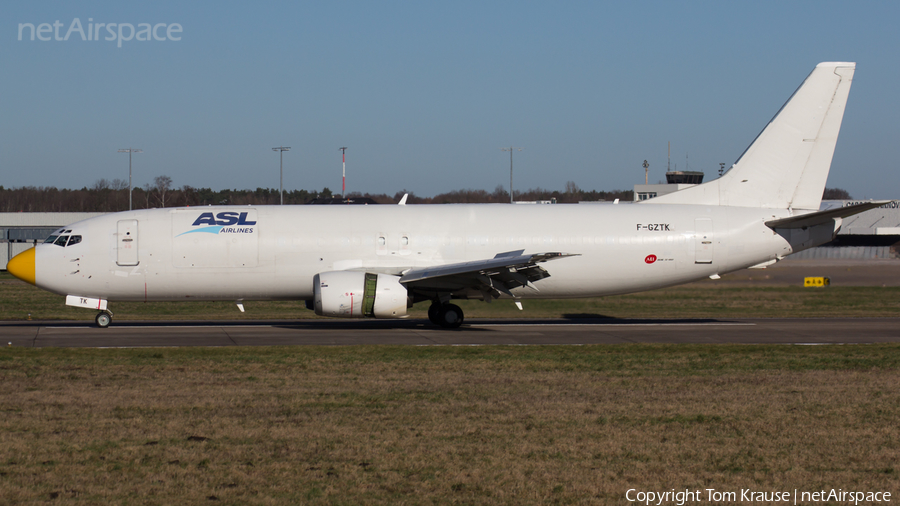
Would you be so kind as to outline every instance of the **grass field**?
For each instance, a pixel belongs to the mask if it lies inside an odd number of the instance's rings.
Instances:
[[[900,491],[900,345],[828,346],[626,345],[618,346],[464,347],[331,347],[177,348],[117,350],[0,348],[0,504],[423,504],[623,504],[626,490],[716,489],[720,491],[824,490]],[[461,303],[468,317],[590,317],[649,318],[818,316],[897,316],[900,287],[751,287],[702,283],[632,295],[570,301],[526,301],[523,313],[507,301]],[[230,303],[115,303],[116,319],[217,319],[314,318],[299,302],[247,302],[244,315]],[[67,308],[61,298],[0,274],[0,316],[4,319],[93,319],[93,311]],[[416,308],[412,316],[424,318],[425,305]]]
[[[900,491],[900,345],[839,346],[631,345],[571,347],[322,347],[128,350],[0,349],[0,504],[506,504],[623,504],[625,490],[716,489],[721,491],[824,490]]]
[[[634,294],[600,298],[563,300],[524,300],[525,311],[520,311],[508,300],[499,300],[489,304],[479,301],[458,301],[467,318],[546,318],[569,317],[672,318],[761,317],[815,317],[830,316],[863,317],[897,316],[900,305],[900,287],[848,287],[806,288],[799,286],[765,286],[761,287],[721,285],[711,282],[702,282],[683,286]],[[305,309],[302,301],[245,301],[246,313],[240,313],[233,302],[110,303],[117,320],[206,319],[293,319],[316,318],[314,313]],[[64,297],[46,292],[3,273],[0,277],[0,318],[7,320],[46,319],[93,320],[95,311],[64,306]],[[427,304],[423,303],[415,306],[410,312],[413,318],[426,318]]]

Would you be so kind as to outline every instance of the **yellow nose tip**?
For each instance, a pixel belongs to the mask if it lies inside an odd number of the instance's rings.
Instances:
[[[35,248],[31,248],[17,255],[10,260],[7,265],[8,272],[20,279],[34,285],[35,283]]]

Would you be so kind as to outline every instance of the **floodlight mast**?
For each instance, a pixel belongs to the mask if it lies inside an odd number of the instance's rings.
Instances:
[[[517,150],[518,151],[522,151],[524,148],[510,146],[509,148],[500,148],[503,152],[510,151],[510,190],[509,188],[510,196],[510,204],[514,203],[513,194],[513,151]]]
[[[283,152],[292,149],[289,147],[280,146],[278,147],[273,147],[271,150],[280,152],[280,205],[283,205]]]
[[[120,149],[116,152],[122,153],[129,152],[129,210],[132,210],[132,192],[133,188],[132,179],[132,153],[142,153],[142,149],[130,148],[123,148],[125,149]]]
[[[346,147],[342,147],[338,149],[341,150],[342,154],[342,199],[346,199],[345,181],[346,171],[345,157],[345,153],[348,148]]]

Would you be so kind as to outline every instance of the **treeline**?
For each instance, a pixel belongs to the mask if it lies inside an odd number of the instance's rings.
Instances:
[[[129,210],[129,197],[128,190],[100,189],[87,188],[77,189],[58,189],[54,187],[37,187],[7,188],[0,186],[0,212],[113,212]],[[280,204],[279,189],[258,188],[254,190],[214,190],[207,188],[194,188],[185,186],[179,189],[169,190],[164,193],[151,189],[135,188],[131,196],[133,209],[141,209],[165,207],[218,205],[232,204],[237,205],[249,205]],[[284,191],[284,204],[304,204],[318,196],[330,197],[331,193],[327,188],[320,192],[309,192],[305,190]]]
[[[55,187],[36,187],[6,188],[0,185],[0,212],[115,212],[129,209],[128,182],[99,180],[91,188],[71,189],[59,189]],[[179,188],[171,188],[171,178],[161,176],[156,178],[155,184],[132,189],[132,209],[168,207],[217,205],[276,205],[280,203],[279,190],[270,188],[213,190],[209,188],[196,188],[186,185]],[[492,192],[481,190],[457,190],[428,197],[420,197],[403,189],[393,195],[353,192],[348,194],[349,198],[365,197],[381,204],[393,204],[398,202],[405,193],[410,193],[407,202],[412,204],[473,203],[509,203],[509,194],[501,185]],[[515,201],[555,200],[560,203],[572,203],[582,201],[620,200],[627,201],[632,200],[633,191],[583,191],[570,181],[564,191],[552,191],[539,188],[515,193]],[[303,205],[316,198],[330,198],[336,196],[326,187],[320,191],[292,190],[284,192],[284,205]]]
[[[404,190],[395,193],[393,197],[384,194],[352,193],[348,194],[348,198],[361,197],[371,198],[379,203],[396,203],[408,192],[407,202],[411,204],[485,203],[510,203],[509,191],[500,185],[491,192],[473,189],[457,190],[439,194],[432,197],[420,197],[411,192]],[[539,188],[522,191],[514,191],[514,200],[519,201],[550,201],[555,199],[557,203],[576,203],[582,201],[602,201],[619,199],[623,201],[629,201],[633,199],[633,190],[599,191],[595,190],[587,191],[581,190],[574,183],[568,182],[565,191],[550,190]]]
[[[129,209],[128,182],[116,179],[112,181],[100,179],[91,188],[73,189],[60,189],[53,187],[42,187],[0,188],[0,212],[115,212]],[[133,209],[168,207],[217,205],[276,205],[280,203],[279,189],[261,188],[251,190],[196,188],[187,185],[172,189],[172,179],[167,176],[159,176],[150,184],[134,188],[131,195]],[[395,204],[408,192],[408,204],[491,203],[509,203],[509,192],[499,185],[492,192],[472,189],[456,190],[429,197],[421,197],[405,190],[398,191],[394,195],[351,192],[349,198],[366,197],[380,204]],[[576,203],[582,201],[633,201],[633,190],[612,191],[582,190],[570,180],[562,191],[539,188],[515,192],[515,201],[555,201],[559,203]],[[330,198],[336,196],[326,187],[320,191],[292,190],[284,192],[284,205],[303,205],[316,198]],[[827,200],[850,200],[850,194],[841,188],[826,188],[823,198]]]

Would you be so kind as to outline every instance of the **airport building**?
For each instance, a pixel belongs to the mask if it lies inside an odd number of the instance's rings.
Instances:
[[[637,185],[634,186],[634,201],[641,201],[670,193],[696,185],[701,184],[704,176],[704,172],[688,171],[670,171],[666,173],[666,183]]]
[[[900,200],[893,200],[884,206],[851,216],[843,219],[841,229],[834,241],[818,247],[803,251],[790,256],[795,259],[895,259],[900,258]],[[820,210],[829,209],[864,203],[864,201],[850,200],[828,200],[821,203]]]

